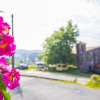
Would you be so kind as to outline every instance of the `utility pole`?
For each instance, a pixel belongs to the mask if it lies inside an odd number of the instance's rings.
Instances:
[[[12,36],[14,36],[14,30],[13,27],[14,29],[13,21],[13,17],[14,17],[12,13],[11,17],[12,21]],[[14,69],[14,54],[12,54],[12,69]]]

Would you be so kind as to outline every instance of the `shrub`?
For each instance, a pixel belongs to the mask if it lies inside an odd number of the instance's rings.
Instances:
[[[56,72],[56,67],[54,66],[50,66],[49,70],[52,72]]]
[[[90,80],[87,84],[87,86],[89,86],[95,88],[100,88],[100,75],[91,75]]]
[[[30,66],[30,68],[29,66],[27,70],[33,70],[31,69],[37,70],[37,67],[35,66]]]

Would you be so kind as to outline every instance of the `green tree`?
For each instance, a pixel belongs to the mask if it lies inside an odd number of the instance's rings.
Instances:
[[[44,51],[41,55],[44,59],[44,61],[48,64],[56,64],[58,63],[71,64],[75,63],[75,57],[72,53],[72,49],[75,44],[77,41],[76,39],[79,35],[79,31],[77,27],[77,25],[72,25],[72,21],[70,21],[72,20],[68,21],[68,24],[65,28],[63,27],[60,28],[59,31],[54,31],[54,34],[50,37],[46,39],[44,44],[43,45]]]

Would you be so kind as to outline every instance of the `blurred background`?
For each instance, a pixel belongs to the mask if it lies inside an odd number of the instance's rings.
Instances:
[[[16,52],[14,56],[14,67],[21,72],[21,76],[20,87],[13,91],[10,91],[12,96],[12,100],[55,100],[99,100],[100,92],[100,81],[98,84],[98,80],[100,80],[100,76],[98,76],[100,73],[100,36],[100,1],[98,0],[0,0],[0,15],[5,19],[3,20],[12,26],[12,19],[11,15],[13,14],[14,18],[13,19],[13,32],[15,40],[16,48]],[[64,50],[56,48],[56,45],[52,44],[56,41],[57,37],[61,39],[62,35],[61,34],[65,32],[67,34],[68,30],[66,32],[61,29],[62,27],[66,29],[66,26],[68,29],[68,22],[71,21],[72,29],[74,25],[78,26],[75,28],[79,31],[74,30],[73,33],[75,32],[78,34],[72,39],[67,40],[70,41],[75,40],[70,46],[69,50],[64,52]],[[12,58],[7,59],[9,65],[12,66]],[[81,43],[79,48],[76,50],[76,43]],[[48,49],[48,46],[51,42],[52,49]],[[90,88],[86,88],[88,86],[94,88],[98,88],[95,90]],[[87,57],[84,52],[89,52]],[[57,47],[61,47],[61,45],[57,43]],[[95,74],[98,75],[91,78],[90,77]],[[94,78],[97,79],[94,85]],[[12,35],[12,30],[10,30],[10,35]],[[41,77],[41,79],[33,77]],[[86,87],[81,87],[80,84]],[[68,33],[72,35],[71,31]],[[51,50],[53,52],[47,52]],[[65,58],[64,56],[65,52],[66,52]],[[48,78],[50,80],[44,80]],[[66,46],[66,51],[68,46]],[[63,54],[63,57],[60,56]],[[91,50],[93,51],[91,54]],[[82,54],[79,52],[83,52]],[[59,56],[57,55],[62,54]],[[94,69],[92,69],[95,68],[95,72]],[[78,59],[77,57],[78,54]],[[93,83],[92,81],[93,78]]]

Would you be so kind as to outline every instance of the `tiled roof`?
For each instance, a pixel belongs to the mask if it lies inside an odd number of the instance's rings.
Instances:
[[[95,46],[97,47],[88,47],[87,46],[86,51],[94,49],[99,48],[100,46]]]
[[[98,48],[100,48],[100,46],[95,46],[97,47],[87,47],[86,50],[87,51]],[[73,49],[72,52],[73,54],[77,54],[76,49]]]

